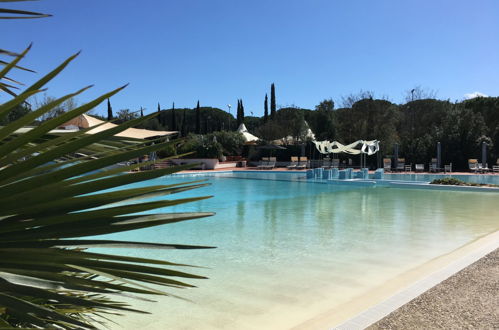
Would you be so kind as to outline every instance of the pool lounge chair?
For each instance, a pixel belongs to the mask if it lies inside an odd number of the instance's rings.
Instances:
[[[332,167],[332,163],[330,159],[323,159],[322,162],[321,167],[325,169],[330,169]]]
[[[384,171],[389,172],[391,171],[391,159],[387,158],[384,158],[383,161],[383,167]]]
[[[307,157],[300,157],[300,159],[297,166],[296,165],[296,169],[306,169],[307,167],[308,160]]]
[[[257,166],[257,169],[264,169],[268,166],[269,162],[269,158],[267,157],[262,157],[262,158]]]
[[[429,164],[429,171],[432,172],[438,172],[439,170],[437,162],[437,159],[436,158],[432,158],[431,162]]]
[[[486,162],[484,166],[482,163],[478,163],[478,171],[481,173],[487,172],[491,170],[488,168],[488,164]]]
[[[499,158],[496,162],[496,163],[497,164],[492,166],[492,171],[495,173],[499,173]]]
[[[270,170],[274,168],[275,168],[276,162],[276,157],[270,157],[266,169],[270,169]]]
[[[444,165],[444,173],[450,172],[448,173],[452,172],[452,163],[451,163],[447,165]]]
[[[399,171],[405,171],[405,158],[399,158],[398,157],[397,166],[396,170]]]
[[[298,164],[298,157],[293,156],[291,157],[291,161],[290,163],[287,167],[288,170],[296,169],[296,168]]]
[[[415,164],[415,171],[418,172],[423,172],[424,170],[424,164]]]
[[[339,168],[339,159],[332,159],[331,162],[331,168]]]
[[[477,159],[470,159],[468,160],[469,170],[476,173],[479,171],[478,165],[478,163]]]

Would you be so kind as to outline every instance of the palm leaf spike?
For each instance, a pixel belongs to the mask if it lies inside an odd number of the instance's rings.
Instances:
[[[0,211],[4,215],[0,221],[0,257],[0,327],[57,327],[65,329],[90,328],[104,321],[93,316],[108,313],[137,311],[111,299],[106,294],[123,294],[132,293],[177,296],[164,290],[149,288],[149,283],[172,289],[193,287],[176,278],[196,280],[206,278],[174,269],[188,265],[140,258],[91,253],[81,248],[95,246],[135,248],[157,248],[180,249],[209,248],[205,246],[143,243],[125,241],[81,239],[86,236],[123,231],[200,218],[213,215],[207,212],[189,213],[163,213],[137,216],[127,215],[134,212],[193,202],[207,197],[164,199],[155,202],[147,201],[152,196],[165,196],[204,186],[196,182],[103,192],[98,191],[174,173],[190,166],[178,166],[155,171],[126,174],[111,170],[92,175],[88,172],[127,158],[159,149],[168,143],[149,145],[145,142],[115,139],[113,135],[152,117],[152,115],[126,123],[113,129],[92,135],[81,133],[63,137],[48,137],[49,131],[73,117],[87,111],[123,88],[118,88],[64,115],[55,118],[24,134],[17,134],[16,130],[33,119],[28,116],[0,129],[0,158],[3,162],[0,172],[0,191],[6,192],[8,186],[14,194],[1,202]],[[8,102],[0,105],[0,113],[7,113],[17,104],[24,102],[26,98],[41,91],[45,84],[60,73],[75,55]],[[93,155],[101,155],[96,159],[88,157],[75,158],[71,155],[83,149],[96,150]],[[51,211],[46,207],[36,207],[37,203],[52,205],[57,211]],[[10,70],[18,65],[9,63]],[[50,106],[38,112],[49,111]],[[24,201],[21,208],[18,200]]]

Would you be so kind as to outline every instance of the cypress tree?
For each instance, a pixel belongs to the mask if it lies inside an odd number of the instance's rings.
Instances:
[[[171,117],[171,129],[172,131],[176,131],[177,129],[176,120],[176,116],[175,105],[173,101],[173,103]]]
[[[181,133],[182,137],[185,137],[187,135],[186,126],[186,111],[184,108],[183,113],[183,117],[181,129]]]
[[[160,103],[158,101],[157,113],[158,111],[157,119],[159,124],[162,124],[161,117]]]
[[[112,107],[111,106],[109,98],[107,100],[107,120],[110,121],[113,119]]]
[[[270,115],[271,119],[274,119],[276,111],[276,105],[275,90],[275,86],[273,82],[271,85],[271,103],[270,107],[271,107],[270,111]]]
[[[268,98],[267,94],[265,94],[264,109],[264,122],[267,122],[268,118]]]
[[[238,128],[241,123],[241,106],[240,99],[238,99],[237,102],[237,117],[236,115],[237,123],[237,127],[238,125]]]
[[[240,118],[241,124],[244,124],[244,108],[242,98],[240,101]]]
[[[199,100],[198,100],[196,108],[196,119],[195,132],[196,134],[200,134],[200,107]]]
[[[143,108],[141,107],[140,110],[140,114],[142,118],[143,116]]]

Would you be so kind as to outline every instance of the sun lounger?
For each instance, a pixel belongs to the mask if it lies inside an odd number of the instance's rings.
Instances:
[[[306,169],[307,167],[308,160],[307,157],[300,157],[300,159],[297,166],[296,165],[296,169]]]
[[[439,170],[437,160],[436,158],[432,158],[432,160],[429,164],[429,171],[432,172],[438,172]]]
[[[415,171],[418,172],[423,172],[424,170],[424,164],[415,164]]]
[[[268,166],[269,160],[269,158],[264,158],[266,157],[262,158],[257,166],[257,169],[264,169]]]
[[[444,165],[444,173],[451,172],[452,172],[452,163],[451,163],[447,165]]]
[[[496,163],[496,165],[493,165],[492,168],[493,172],[495,173],[499,172],[499,158]]]
[[[486,162],[484,166],[482,163],[478,163],[478,171],[481,173],[487,172],[491,170],[488,168],[488,164]]]
[[[330,169],[332,166],[331,160],[327,159],[323,159],[322,162],[321,167],[325,169]]]
[[[276,157],[270,157],[267,166],[266,164],[266,169],[273,169],[275,167],[276,163]]]
[[[383,161],[383,167],[384,171],[389,172],[391,171],[391,159],[387,158],[384,158]]]
[[[332,159],[331,162],[331,168],[339,168],[339,159]]]
[[[469,167],[470,171],[477,173],[479,170],[478,165],[478,163],[477,159],[469,159],[468,162]]]
[[[298,157],[292,156],[291,158],[291,162],[287,167],[287,169],[292,170],[292,169],[296,169],[296,168],[298,164]]]
[[[405,158],[399,158],[398,157],[397,166],[396,170],[399,171],[405,171]]]

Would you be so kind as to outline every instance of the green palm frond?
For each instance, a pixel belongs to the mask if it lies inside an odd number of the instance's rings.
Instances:
[[[85,237],[149,227],[210,216],[209,212],[132,215],[140,212],[198,201],[209,197],[174,198],[175,194],[205,186],[203,181],[158,185],[129,189],[112,189],[128,184],[156,178],[183,170],[190,166],[178,166],[152,171],[128,172],[144,164],[130,164],[121,168],[109,167],[164,148],[174,143],[160,140],[150,141],[121,138],[114,136],[128,128],[150,119],[153,115],[135,119],[118,126],[93,134],[86,134],[89,129],[66,134],[52,133],[54,128],[90,110],[112,95],[122,90],[124,85],[81,106],[30,129],[24,129],[27,125],[68,98],[84,92],[88,87],[55,100],[5,126],[0,128],[0,261],[0,327],[58,327],[66,329],[92,328],[104,322],[106,313],[140,312],[109,297],[125,293],[175,296],[170,290],[193,287],[188,280],[205,278],[180,269],[189,266],[166,261],[91,252],[85,249],[95,247],[114,247],[168,249],[202,249],[211,247],[160,243],[146,243],[85,238]],[[0,116],[4,116],[30,96],[42,91],[47,82],[57,76],[78,54],[69,58],[51,72],[10,100],[0,105]],[[30,47],[7,64],[0,71],[0,80],[26,55]],[[152,196],[160,200],[148,201]]]

